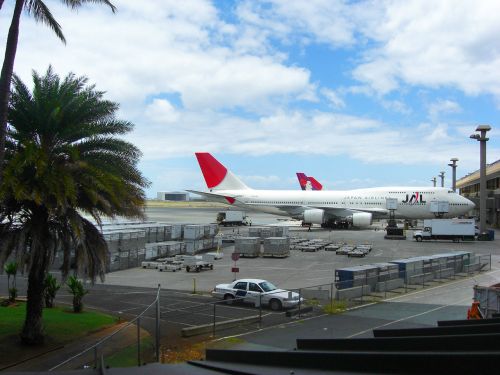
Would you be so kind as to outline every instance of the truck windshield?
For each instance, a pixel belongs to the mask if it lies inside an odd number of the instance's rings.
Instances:
[[[263,282],[259,283],[260,287],[266,292],[272,291],[277,289],[272,283],[265,281],[267,282]]]

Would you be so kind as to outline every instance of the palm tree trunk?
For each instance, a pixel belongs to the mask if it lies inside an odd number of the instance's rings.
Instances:
[[[32,345],[37,345],[42,344],[44,340],[43,323],[42,319],[44,291],[45,286],[44,281],[48,266],[48,256],[47,252],[50,235],[48,228],[48,213],[45,207],[33,211],[33,225],[36,231],[32,234],[31,243],[31,248],[32,256],[30,260],[30,268],[28,278],[26,313],[24,325],[21,334],[21,339],[23,344]]]
[[[8,105],[10,96],[10,85],[11,83],[18,40],[20,19],[25,0],[16,0],[14,11],[8,35],[4,59],[0,79],[0,185],[2,181],[4,159],[5,157],[5,147]]]
[[[32,345],[36,345],[43,344],[44,340],[42,315],[43,309],[43,299],[45,267],[37,267],[32,266],[29,274],[28,281],[27,302],[25,322],[21,334],[21,339],[23,344]]]

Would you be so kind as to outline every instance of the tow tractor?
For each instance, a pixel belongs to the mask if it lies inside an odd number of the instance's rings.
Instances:
[[[208,269],[213,270],[213,264],[215,257],[211,254],[204,254],[202,255],[184,256],[183,264],[186,268],[186,272],[190,272],[192,270],[199,273],[203,269]]]

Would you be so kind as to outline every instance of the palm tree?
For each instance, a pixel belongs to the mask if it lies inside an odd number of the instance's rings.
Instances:
[[[103,99],[103,93],[87,85],[87,79],[70,74],[61,80],[50,67],[43,77],[33,71],[33,92],[15,74],[9,109],[9,121],[4,178],[0,193],[3,200],[5,221],[0,233],[0,263],[10,255],[15,255],[28,271],[27,312],[21,336],[24,343],[39,343],[43,341],[42,314],[44,279],[57,251],[63,251],[62,277],[67,278],[73,256],[76,263],[78,275],[86,275],[94,282],[97,276],[103,278],[108,254],[106,242],[98,229],[87,217],[93,218],[100,226],[102,215],[143,218],[144,189],[148,184],[136,167],[141,152],[133,145],[116,137],[129,132],[134,124],[114,118],[119,105]]]
[[[63,43],[66,42],[60,26],[53,17],[49,9],[42,0],[16,0],[12,19],[8,34],[4,59],[0,77],[0,184],[3,178],[2,173],[4,165],[5,149],[7,122],[7,114],[9,102],[10,90],[18,41],[20,20],[23,8],[28,14],[33,16],[36,21],[44,23],[50,27]],[[117,10],[109,0],[61,0],[61,2],[73,9],[77,9],[85,3],[101,3],[109,6],[113,13]],[[1,1],[0,8],[4,2]]]

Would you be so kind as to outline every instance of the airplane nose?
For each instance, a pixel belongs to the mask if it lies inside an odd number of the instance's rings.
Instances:
[[[470,209],[474,209],[475,207],[475,203],[474,203],[471,201],[467,199],[467,204],[469,208]]]

